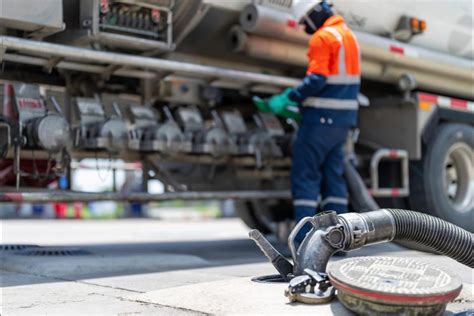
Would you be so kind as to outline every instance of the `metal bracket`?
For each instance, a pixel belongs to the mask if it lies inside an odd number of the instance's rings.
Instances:
[[[408,152],[404,150],[378,149],[372,157],[370,165],[371,177],[371,187],[370,191],[373,196],[380,197],[404,197],[409,195],[409,161]],[[401,162],[401,178],[402,186],[398,188],[379,188],[379,165],[382,160],[397,160]]]
[[[44,66],[43,68],[46,72],[51,73],[54,67],[60,63],[64,58],[62,57],[52,57],[54,58],[50,58]]]
[[[105,70],[102,74],[102,78],[105,80],[109,80],[112,75],[122,67],[123,66],[117,65],[108,65]]]

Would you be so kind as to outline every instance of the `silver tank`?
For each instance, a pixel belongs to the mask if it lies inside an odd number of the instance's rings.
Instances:
[[[473,99],[474,72],[472,66],[472,36],[466,36],[472,33],[472,18],[467,13],[466,8],[473,6],[471,0],[437,1],[435,5],[423,0],[410,1],[410,5],[406,5],[406,1],[385,3],[377,6],[377,16],[372,15],[378,2],[357,0],[334,0],[334,10],[343,15],[355,31],[360,43],[362,52],[362,74],[365,79],[397,84],[403,75],[410,74],[415,78],[419,88],[428,90],[441,94],[457,96]],[[293,1],[276,1],[270,0],[252,1],[242,0],[228,1],[206,0],[176,1],[174,29],[177,46],[175,53],[169,54],[169,58],[203,62],[225,67],[254,71],[267,72],[298,77],[304,74],[306,63],[306,46],[309,38],[293,20],[292,9]],[[412,38],[407,42],[402,42],[392,39],[398,21],[404,15],[410,15],[426,21],[427,27],[425,32]],[[439,21],[439,12],[449,12],[447,17]]]

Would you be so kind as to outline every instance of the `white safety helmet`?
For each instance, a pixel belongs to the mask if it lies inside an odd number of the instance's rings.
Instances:
[[[293,16],[296,22],[299,23],[303,23],[304,18],[319,4],[323,1],[320,0],[296,0],[294,1],[293,10]]]
[[[312,32],[316,31],[322,24],[328,18],[333,14],[329,4],[324,0],[296,0],[293,5],[293,16],[295,20],[298,24],[305,24],[308,33],[308,29]]]

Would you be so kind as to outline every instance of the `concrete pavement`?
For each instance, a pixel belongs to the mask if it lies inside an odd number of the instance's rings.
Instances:
[[[337,300],[328,305],[312,306],[300,304],[288,304],[283,294],[285,284],[258,284],[250,281],[250,277],[275,273],[271,265],[267,263],[255,245],[247,239],[247,228],[236,219],[179,222],[133,219],[106,221],[54,221],[14,220],[2,221],[2,244],[33,244],[61,249],[79,248],[88,251],[88,255],[66,256],[26,256],[7,251],[2,251],[1,278],[2,315],[75,314],[103,314],[118,315],[141,314],[289,314],[312,313],[323,315],[350,315]],[[350,256],[377,255],[418,257],[422,260],[435,262],[456,272],[464,281],[464,288],[460,297],[447,308],[451,314],[472,308],[473,270],[450,259],[409,250],[394,244],[385,244],[370,247],[351,253]]]

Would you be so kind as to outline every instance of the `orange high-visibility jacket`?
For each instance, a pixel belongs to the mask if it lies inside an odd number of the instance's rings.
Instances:
[[[338,126],[352,126],[356,125],[358,105],[357,99],[360,85],[360,50],[355,36],[345,23],[343,17],[335,15],[329,18],[318,31],[313,34],[309,42],[308,56],[309,62],[307,70],[307,75],[300,86],[295,89],[290,98],[303,104],[303,121],[311,121],[312,123],[331,124]]]

